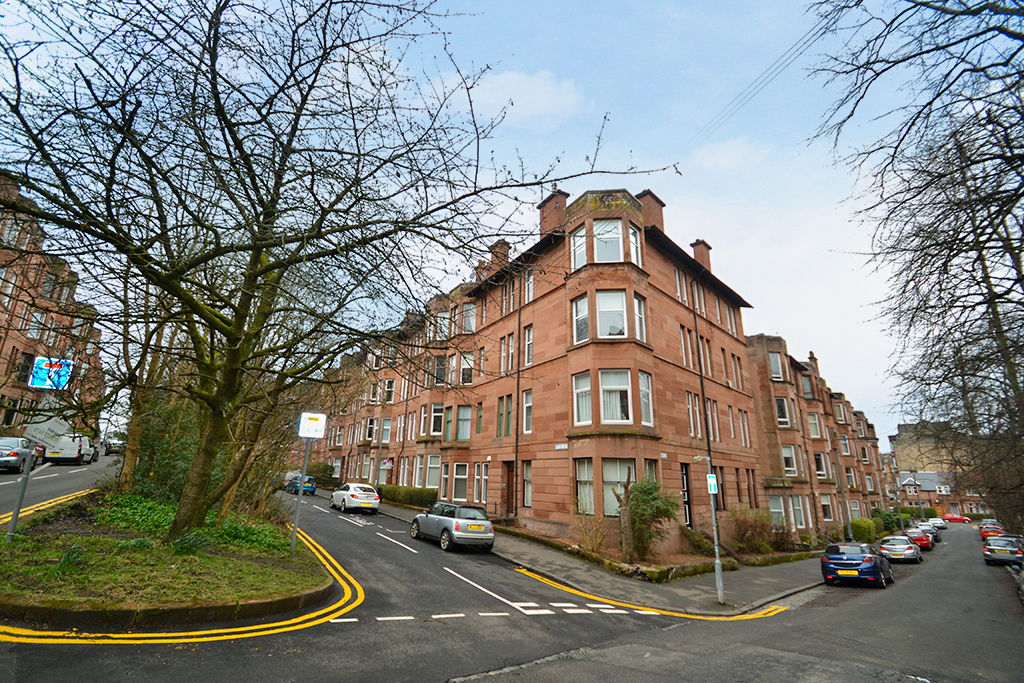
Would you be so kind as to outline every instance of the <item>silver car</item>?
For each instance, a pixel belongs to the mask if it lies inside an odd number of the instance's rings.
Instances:
[[[923,557],[921,549],[909,538],[905,536],[889,536],[882,539],[879,544],[880,553],[889,560],[895,562],[915,562],[919,564],[923,561]]]
[[[19,473],[23,473],[33,453],[33,448],[30,441],[27,439],[16,437],[0,437],[0,467],[8,471],[13,470]]]
[[[380,497],[374,488],[368,484],[352,483],[345,483],[333,492],[330,498],[330,507],[343,511],[354,510],[364,510],[376,515],[379,509]]]
[[[410,534],[412,538],[424,537],[438,540],[442,549],[446,551],[453,550],[456,545],[472,545],[489,552],[494,546],[494,533],[492,525],[483,508],[478,506],[438,502],[425,512],[416,516],[411,523]]]

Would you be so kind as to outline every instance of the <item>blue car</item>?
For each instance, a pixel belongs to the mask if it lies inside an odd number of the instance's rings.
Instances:
[[[822,575],[825,583],[829,585],[848,580],[868,582],[882,589],[894,581],[891,564],[877,549],[867,543],[841,543],[829,545],[825,550],[821,560]]]
[[[302,491],[303,495],[315,495],[317,488],[316,482],[314,476],[307,476]],[[298,494],[299,477],[290,481],[285,485],[284,489],[286,493]]]

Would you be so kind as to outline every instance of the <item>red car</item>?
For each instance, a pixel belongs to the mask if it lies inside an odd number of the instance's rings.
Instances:
[[[943,519],[948,522],[971,523],[972,521],[970,518],[956,513],[948,513],[943,515]]]
[[[995,525],[984,525],[980,527],[980,534],[983,541],[988,538],[1001,535],[1006,533],[1002,527]]]
[[[912,528],[914,529],[908,529],[905,534],[913,542],[923,550],[931,551],[933,548],[931,535],[922,529]]]

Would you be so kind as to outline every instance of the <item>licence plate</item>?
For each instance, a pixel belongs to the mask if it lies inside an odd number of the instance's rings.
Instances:
[[[484,526],[479,524],[469,524],[468,527],[469,530],[483,530]]]
[[[901,558],[905,556],[901,553],[893,553],[890,555],[894,558]]]
[[[838,570],[837,573],[843,576],[857,576],[859,572],[856,570]]]
[[[47,453],[48,457],[58,456],[58,458],[61,454],[61,452],[59,451],[50,451]]]
[[[996,552],[1001,553],[1009,553],[1010,551],[1006,549],[998,549],[997,547]]]
[[[372,507],[372,503],[364,502],[360,504],[365,507]]]

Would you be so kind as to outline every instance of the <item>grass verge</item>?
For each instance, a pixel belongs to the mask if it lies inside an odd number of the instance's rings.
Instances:
[[[242,601],[302,592],[322,586],[327,576],[318,560],[301,544],[289,555],[289,535],[276,526],[235,517],[218,528],[212,526],[199,530],[184,543],[168,544],[161,541],[173,517],[174,507],[133,496],[105,496],[94,493],[67,506],[35,518],[22,526],[13,543],[0,545],[0,594],[62,600],[87,605],[114,602],[149,603],[192,603],[198,601]]]

